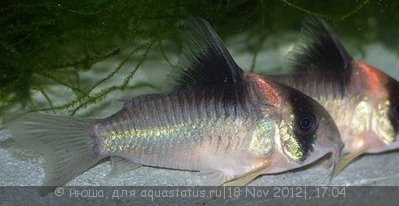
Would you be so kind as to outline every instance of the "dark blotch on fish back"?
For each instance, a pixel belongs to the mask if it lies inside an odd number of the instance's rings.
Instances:
[[[146,114],[145,118],[139,118],[137,125],[142,126],[158,124],[157,121],[173,123],[184,122],[198,118],[209,117],[224,117],[233,115],[244,114],[259,109],[259,104],[267,104],[267,99],[262,95],[254,82],[244,78],[244,72],[235,62],[225,47],[221,39],[207,22],[200,18],[190,17],[186,24],[186,29],[184,37],[183,51],[178,64],[169,76],[169,80],[174,82],[172,89],[169,93],[154,95],[145,95],[126,102],[125,108],[133,114],[130,115],[134,117]],[[168,118],[164,120],[154,120],[151,118]],[[151,105],[158,105],[159,108],[153,109]]]
[[[299,72],[305,72],[308,74],[314,73],[314,74],[318,81],[323,81],[323,83],[332,86],[334,94],[344,96],[352,74],[353,68],[352,64],[353,60],[330,27],[320,18],[310,17],[305,20],[298,46],[296,46],[289,59],[289,66]]]
[[[244,72],[236,63],[224,45],[224,43],[210,25],[203,18],[190,17],[186,23],[186,29],[183,40],[184,45],[182,54],[177,65],[172,73],[171,77],[177,82],[174,86],[171,94],[185,95],[189,94],[190,101],[195,101],[193,105],[197,104],[202,101],[209,103],[215,111],[216,115],[233,112],[237,113],[239,109],[249,110],[248,97],[250,87],[243,77]]]
[[[178,64],[175,68],[174,75],[174,79],[179,83],[174,87],[178,89],[185,88],[197,88],[212,85],[216,86],[229,87],[240,84],[243,80],[244,71],[237,65],[225,47],[223,42],[209,24],[204,19],[191,17],[186,25],[187,29],[185,33],[184,40],[183,52]]]
[[[190,62],[189,69],[183,71],[181,76],[178,80],[179,84],[179,88],[184,88],[188,86],[194,86],[199,87],[209,85],[218,85],[231,86],[238,83],[242,80],[242,76],[243,72],[234,62],[226,60],[225,54],[219,53],[212,48],[208,48],[208,50],[200,55],[196,56],[199,60]],[[236,67],[232,70],[231,67]]]

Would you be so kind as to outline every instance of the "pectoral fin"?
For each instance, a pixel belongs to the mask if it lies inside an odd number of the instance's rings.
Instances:
[[[244,186],[259,176],[265,173],[268,169],[269,164],[265,160],[265,162],[252,170],[243,174],[233,178],[223,183],[222,186]]]
[[[346,166],[360,156],[366,152],[368,148],[367,147],[363,147],[352,153],[346,154],[338,163],[334,169],[333,176],[335,176],[339,174]]]
[[[231,184],[244,185],[248,183],[259,175],[263,174],[267,171],[268,163],[264,156],[256,156],[252,154],[242,151],[236,151],[233,153],[225,153],[209,155],[209,153],[204,152],[203,156],[206,160],[208,169],[204,169],[200,171],[202,175],[205,175],[205,184],[209,186],[220,186],[231,182]]]
[[[200,174],[206,177],[205,184],[207,186],[219,186],[225,182],[233,178],[233,176],[222,171],[213,171],[209,170],[211,171],[201,171]]]

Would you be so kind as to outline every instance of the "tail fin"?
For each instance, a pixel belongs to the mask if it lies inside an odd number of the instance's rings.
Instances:
[[[42,162],[42,159],[40,155],[22,146],[15,142],[15,140],[11,138],[8,138],[0,142],[0,148],[7,150],[8,152],[22,160],[34,163],[38,163]]]
[[[90,120],[78,119],[70,117],[62,117],[39,114],[24,114],[12,113],[5,115],[3,122],[8,128],[12,134],[12,138],[19,144],[44,156],[46,163],[46,174],[43,182],[43,186],[48,186],[40,188],[40,195],[44,196],[53,191],[58,186],[62,186],[94,165],[104,157],[95,152],[94,147],[96,143],[96,139],[91,133],[93,126],[94,120]]]

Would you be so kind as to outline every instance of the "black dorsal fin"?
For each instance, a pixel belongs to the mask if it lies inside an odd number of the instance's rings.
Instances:
[[[242,80],[243,71],[235,62],[225,47],[222,41],[210,25],[204,19],[197,17],[189,17],[186,26],[186,30],[183,41],[183,52],[176,67],[172,73],[174,75],[178,75],[174,78],[177,82],[177,88],[219,85],[231,85],[236,84]]]
[[[345,86],[349,81],[353,70],[352,62],[353,60],[341,43],[336,35],[323,19],[315,17],[308,17],[305,21],[302,30],[299,43],[294,49],[289,58],[289,66],[298,72],[307,71],[311,71],[320,73],[325,77],[322,79],[333,81],[340,84],[341,86]]]

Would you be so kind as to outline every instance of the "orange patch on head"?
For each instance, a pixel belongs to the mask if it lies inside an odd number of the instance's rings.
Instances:
[[[259,79],[258,82],[258,84],[264,93],[266,93],[272,102],[274,106],[280,106],[281,102],[281,99],[279,93],[269,84],[262,79]]]
[[[274,87],[273,88],[274,83],[269,83],[270,80],[262,78],[256,74],[246,73],[246,76],[251,78],[253,82],[254,81],[255,81],[258,87],[264,95],[265,95],[272,105],[279,107],[281,104],[281,98],[279,94]]]
[[[363,73],[366,79],[368,85],[372,91],[373,92],[377,92],[381,91],[383,86],[381,83],[382,72],[378,69],[372,66],[361,61],[355,61],[354,63],[357,68]]]

